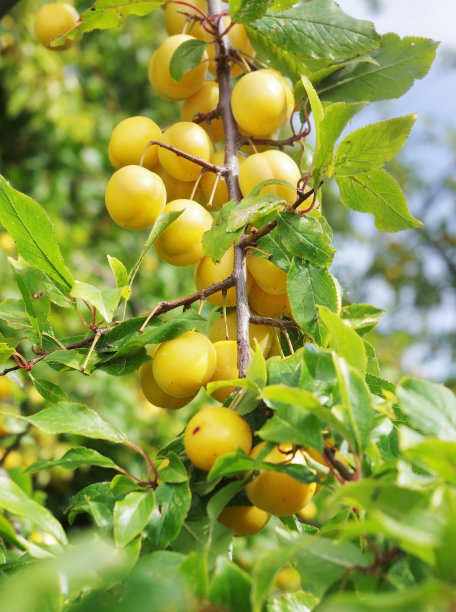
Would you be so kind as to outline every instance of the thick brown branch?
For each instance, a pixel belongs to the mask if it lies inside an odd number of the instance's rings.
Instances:
[[[239,173],[238,154],[240,138],[238,128],[233,115],[231,105],[231,80],[230,45],[225,26],[224,19],[218,19],[218,34],[215,38],[217,69],[217,79],[219,86],[219,107],[224,127],[225,139],[225,164],[227,172],[225,178],[227,183],[229,198],[238,202],[242,199],[238,178]],[[249,328],[249,319],[250,315],[247,292],[247,278],[246,257],[244,249],[241,245],[235,245],[234,250],[235,255],[233,274],[236,290],[237,323],[238,363],[239,376],[244,378],[250,359]],[[223,6],[221,0],[208,0],[209,15],[223,15]]]

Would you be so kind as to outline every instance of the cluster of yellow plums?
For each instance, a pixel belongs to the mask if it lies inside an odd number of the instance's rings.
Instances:
[[[207,0],[193,0],[183,5],[171,2],[165,4],[165,20],[169,36],[154,52],[149,62],[148,77],[153,90],[164,100],[181,101],[180,120],[163,130],[151,119],[142,115],[126,118],[114,127],[108,147],[109,159],[116,170],[107,183],[105,197],[106,207],[115,223],[131,231],[151,227],[163,212],[183,211],[156,240],[155,249],[161,260],[176,266],[194,265],[194,281],[199,291],[228,277],[233,272],[234,248],[230,248],[217,263],[203,254],[202,235],[212,227],[213,215],[229,198],[224,176],[192,161],[196,158],[220,168],[224,165],[224,128],[221,118],[214,115],[219,103],[219,85],[210,75],[216,73],[214,36],[204,26],[200,17],[208,11]],[[153,347],[149,353],[151,358],[140,370],[141,387],[147,399],[156,406],[174,410],[186,405],[211,381],[237,379],[236,309],[215,320],[208,337],[193,330]],[[234,52],[231,75],[236,81],[231,92],[231,108],[240,133],[250,139],[269,139],[291,119],[295,104],[293,90],[279,72],[268,68],[250,70],[255,54],[242,25],[230,23],[228,16],[225,23]],[[244,490],[252,505],[226,507],[218,519],[239,535],[254,534],[267,523],[271,514],[283,516],[299,512],[316,492],[317,484],[299,482],[283,472],[265,470],[252,475]],[[246,420],[232,409],[221,406],[204,406],[189,422],[184,437],[186,453],[196,468],[209,471],[218,457],[240,449],[255,458],[262,454],[264,442],[252,447],[252,433]],[[274,184],[263,187],[261,194],[275,194],[291,205],[296,200],[296,188],[302,174],[293,159],[280,150],[243,147],[238,156],[240,189],[244,197],[261,182],[277,178],[292,185]],[[286,273],[267,258],[249,252],[247,256],[249,304],[251,311],[266,317],[291,316],[286,284]],[[197,38],[208,43],[199,64],[176,82],[171,76],[170,65],[174,52],[183,44]],[[260,348],[266,357],[280,352],[278,339],[271,327],[250,324],[250,341],[252,349]],[[282,443],[260,458],[272,463],[306,463],[305,454],[291,445]],[[209,303],[230,308],[236,307],[236,291],[233,286],[224,294],[220,291],[206,298]],[[44,17],[37,15],[36,32],[45,45],[63,31],[50,33],[43,27]],[[235,388],[226,386],[211,393],[216,400],[224,402]],[[211,119],[205,122],[202,116],[210,114]]]

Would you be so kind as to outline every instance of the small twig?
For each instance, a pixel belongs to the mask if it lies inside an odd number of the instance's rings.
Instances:
[[[158,481],[159,477],[158,471],[153,462],[147,453],[140,447],[132,442],[129,442],[128,445],[134,450],[140,454],[146,461],[148,465],[148,474],[149,482],[153,482],[154,485],[156,485]],[[150,481],[150,474],[152,470],[154,474],[154,481]]]
[[[152,140],[148,142],[143,151],[140,163],[142,166],[143,159],[147,150],[149,146],[157,145],[168,150],[172,152],[178,156],[188,160],[204,168],[208,171],[220,174],[226,174],[227,170],[226,168],[211,163],[201,158],[201,157],[192,155],[178,148],[171,145],[166,144],[157,140]]]
[[[284,330],[291,328],[295,328],[299,329],[298,324],[293,320],[283,319],[279,319],[257,316],[259,315],[250,314],[250,323],[258,325],[262,325],[274,327]]]
[[[88,352],[88,353],[81,368],[81,372],[86,372],[86,369],[90,358],[101,335],[98,330],[97,330],[93,338],[93,340]]]

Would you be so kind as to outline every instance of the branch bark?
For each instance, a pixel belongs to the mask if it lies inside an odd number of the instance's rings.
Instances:
[[[217,79],[219,86],[219,107],[224,127],[225,139],[225,166],[227,170],[226,176],[229,198],[240,202],[242,195],[239,187],[238,174],[239,176],[238,151],[240,138],[237,126],[231,108],[231,84],[230,45],[228,35],[222,35],[226,29],[224,19],[218,19],[218,34],[215,38],[217,65]],[[233,274],[236,290],[237,324],[238,362],[239,377],[245,377],[250,358],[249,329],[249,321],[250,315],[247,292],[247,274],[245,250],[241,245],[234,245],[234,265]],[[224,8],[221,0],[208,0],[209,15],[222,15]]]

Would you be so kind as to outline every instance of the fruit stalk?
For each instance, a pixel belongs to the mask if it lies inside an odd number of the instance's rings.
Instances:
[[[239,186],[238,177],[239,171],[238,158],[239,132],[231,108],[231,80],[229,56],[229,40],[227,35],[221,35],[226,28],[225,19],[218,19],[218,34],[215,39],[217,63],[217,79],[219,86],[219,105],[225,133],[225,165],[227,169],[226,179],[229,197],[239,202],[242,197]],[[247,293],[247,272],[245,252],[242,246],[234,245],[234,263],[233,276],[236,288],[237,328],[238,358],[239,377],[245,377],[250,358],[249,331],[249,322],[250,314]],[[209,15],[223,15],[223,6],[221,0],[208,0]]]

